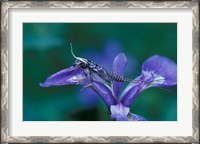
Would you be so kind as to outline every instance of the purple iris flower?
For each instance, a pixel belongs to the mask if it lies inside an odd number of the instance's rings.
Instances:
[[[90,48],[90,51],[84,52],[83,51],[82,56],[92,60],[102,66],[103,66],[108,69],[111,69],[112,67],[111,63],[112,63],[114,58],[119,52],[123,51],[123,48],[118,40],[112,39],[108,39],[103,46],[101,53],[95,50],[93,49],[95,48]],[[91,89],[86,89],[83,91],[77,91],[78,101],[79,99],[80,104],[86,108],[91,108],[96,107],[97,104],[99,100],[97,96],[96,97],[96,92]],[[132,66],[135,64],[133,59],[131,59],[131,65],[129,62],[129,69],[126,69],[126,72],[129,72],[134,71],[130,68],[135,66]],[[97,80],[100,81],[100,79]],[[106,60],[105,58],[106,56]]]
[[[142,66],[142,70],[141,75],[134,79],[124,90],[121,95],[120,93],[123,83],[124,82],[119,82],[115,81],[111,82],[111,85],[109,85],[103,81],[95,80],[91,81],[91,79],[85,76],[81,67],[75,66],[62,70],[56,73],[51,76],[42,84],[39,85],[43,87],[53,86],[68,85],[75,84],[82,85],[86,85],[91,84],[90,88],[94,90],[102,99],[106,105],[110,113],[111,119],[119,121],[145,121],[146,119],[141,116],[134,114],[130,111],[130,107],[136,97],[144,90],[151,87],[166,87],[175,86],[177,83],[177,67],[176,63],[169,59],[165,57],[157,55],[154,55],[145,61]],[[119,53],[115,58],[113,64],[113,72],[123,76],[126,64],[127,64],[127,59],[124,53]]]

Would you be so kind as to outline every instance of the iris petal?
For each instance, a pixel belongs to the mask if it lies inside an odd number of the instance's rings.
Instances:
[[[67,85],[71,85],[75,84],[84,85],[89,83],[89,79],[87,78],[86,77],[81,67],[73,66],[70,67],[65,69],[64,69],[48,77],[44,83],[40,83],[40,86],[43,87],[58,86]]]
[[[109,109],[111,105],[113,105],[117,103],[117,99],[114,95],[113,97],[112,90],[105,84],[97,81],[93,81],[95,82],[92,82],[92,86],[94,91],[98,93],[100,97],[101,97],[108,108]]]
[[[114,119],[118,121],[128,121],[128,113],[130,112],[130,108],[128,107],[126,107],[120,103],[116,105],[111,105],[110,110],[112,119]]]
[[[166,87],[173,86],[177,84],[177,67],[176,63],[169,59],[165,57],[157,55],[154,55],[145,61],[142,66],[142,74],[134,80],[136,82],[134,83],[130,83],[126,88],[122,94],[119,101],[124,105],[129,107],[133,102],[135,98],[139,95],[139,93],[145,89],[152,87]]]
[[[125,75],[124,74],[125,67],[127,63],[127,59],[124,53],[119,53],[115,58],[113,64],[113,72],[121,76]],[[123,84],[123,82],[121,82],[113,81],[112,85],[115,96],[116,96],[118,97]]]
[[[141,84],[143,83],[134,82],[136,83],[131,83],[126,87],[121,96],[119,100],[119,102],[123,104],[125,106],[130,107],[135,98],[136,98],[143,89],[145,87]],[[139,77],[135,79],[136,81],[140,79],[140,77]]]
[[[171,60],[165,57],[157,55],[154,55],[145,61],[142,66],[142,76],[143,74],[146,80],[151,74],[151,78],[154,78],[154,84],[152,85],[157,86],[164,87],[173,86],[177,84],[177,64]]]

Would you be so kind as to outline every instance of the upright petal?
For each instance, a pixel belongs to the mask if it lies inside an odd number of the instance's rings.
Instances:
[[[127,59],[124,53],[119,53],[115,58],[113,64],[113,72],[119,75],[123,76],[124,74],[125,67],[127,63]],[[115,96],[116,96],[118,97],[123,84],[123,82],[121,82],[113,81],[112,85]]]
[[[142,74],[144,77],[144,81],[145,79],[147,83],[147,80],[152,82],[152,85],[157,86],[164,87],[173,86],[177,84],[177,64],[171,60],[165,57],[157,55],[154,55],[145,61],[142,66]],[[153,80],[150,80],[151,79]]]
[[[112,90],[105,84],[97,81],[93,81],[95,82],[92,82],[92,86],[94,91],[98,93],[103,100],[104,102],[108,108],[109,109],[111,105],[113,105],[117,103],[117,99],[114,95],[113,97]]]
[[[83,85],[89,83],[89,79],[87,78],[86,77],[81,67],[73,66],[70,67],[65,69],[64,69],[48,77],[44,83],[40,83],[40,86],[43,87],[55,86],[70,85],[76,84]]]

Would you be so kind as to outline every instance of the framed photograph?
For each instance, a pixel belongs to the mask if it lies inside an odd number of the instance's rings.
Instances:
[[[31,1],[9,2],[3,1],[1,5],[1,36],[2,40],[1,51],[2,84],[1,89],[1,139],[2,143],[57,143],[84,142],[113,143],[118,142],[123,143],[176,142],[199,143],[199,85],[198,81],[199,73],[199,41],[199,3],[182,1],[174,2],[151,2],[125,1],[121,2],[107,1],[86,1],[82,2],[68,1],[45,1],[41,2]]]

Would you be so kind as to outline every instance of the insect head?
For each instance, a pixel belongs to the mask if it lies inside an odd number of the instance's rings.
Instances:
[[[76,59],[73,65],[76,66],[81,66],[83,68],[87,68],[88,64],[88,60],[86,59],[75,56],[75,53],[74,55],[72,45],[70,42],[71,52],[72,56]]]

